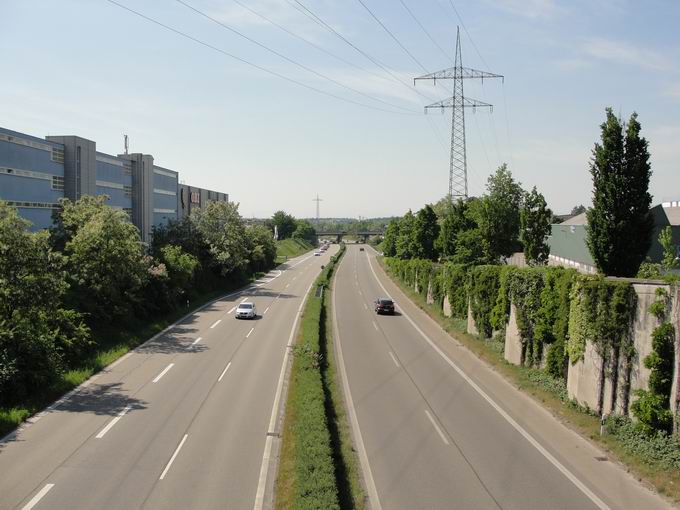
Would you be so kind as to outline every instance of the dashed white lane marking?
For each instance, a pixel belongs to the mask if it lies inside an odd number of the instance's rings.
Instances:
[[[375,321],[372,321],[373,327],[377,330],[378,330],[378,326]]]
[[[159,478],[159,480],[163,480],[175,459],[186,440],[189,434],[185,434],[183,438],[173,454],[171,458],[162,473]]]
[[[264,310],[263,315],[265,315],[269,309],[269,307],[268,307]]]
[[[151,382],[155,383],[159,381],[174,365],[174,363],[170,363],[156,378]]]
[[[96,436],[97,439],[101,439],[132,407],[128,405],[101,430]]]
[[[295,281],[297,277],[298,276],[296,276],[292,278],[292,281]]]
[[[431,340],[413,320],[411,317],[402,310],[401,314],[409,321],[414,328],[443,359],[485,400],[518,432],[567,478],[578,488],[599,508],[603,510],[609,510],[609,507],[578,478],[558,460],[541,444],[484,391],[455,363]],[[373,276],[387,296],[387,290],[377,276],[372,264],[371,260],[367,252],[366,256]]]
[[[189,348],[193,347],[194,346],[202,340],[202,337],[199,337],[193,341],[190,345]]]
[[[364,306],[367,311],[368,309],[368,307],[366,303],[364,303]]]
[[[290,284],[291,283],[286,284],[285,288],[287,288],[291,285]]]
[[[400,366],[397,359],[396,358],[394,354],[390,351],[389,354],[397,367],[399,368]]]
[[[31,510],[54,486],[54,484],[47,484],[24,506],[22,510]]]
[[[227,314],[231,314],[236,308],[236,306],[232,307],[227,313]]]
[[[228,370],[231,364],[231,362],[229,362],[221,374],[218,379],[218,382],[220,382]]]
[[[247,338],[251,335],[254,330],[254,327],[252,327],[246,336],[246,338]]]
[[[214,329],[221,321],[221,319],[219,319],[209,327],[211,328],[209,329]]]
[[[428,418],[440,436],[443,442],[447,445],[449,445],[449,441],[448,440],[439,426],[436,422],[431,414],[428,410],[424,410]]]

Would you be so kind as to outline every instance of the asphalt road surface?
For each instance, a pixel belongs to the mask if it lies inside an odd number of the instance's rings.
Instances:
[[[5,509],[211,509],[215,508],[250,509],[268,506],[264,488],[271,485],[273,477],[268,460],[275,428],[284,359],[304,296],[321,268],[337,250],[336,245],[319,257],[310,253],[288,262],[240,293],[219,300],[189,316],[168,331],[126,355],[64,401],[0,444],[0,508]],[[256,304],[260,316],[255,320],[235,320],[232,310],[246,298]]]
[[[381,270],[371,249],[350,246],[338,269],[333,296],[337,355],[353,422],[353,433],[373,509],[572,509],[615,508],[645,509],[670,508],[667,503],[642,486],[597,448],[565,427],[530,398],[520,392],[442,331],[440,327],[407,299]],[[391,296],[398,303],[396,316],[376,316],[371,303],[379,296]]]

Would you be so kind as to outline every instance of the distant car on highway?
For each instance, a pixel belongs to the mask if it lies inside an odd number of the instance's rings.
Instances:
[[[314,254],[314,256],[320,256],[322,254],[321,251],[315,251]]]
[[[365,247],[360,247],[359,251],[360,250],[361,251],[365,251],[364,248]]]
[[[250,302],[241,302],[238,306],[235,312],[235,317],[238,319],[253,319],[257,317],[257,312],[255,304]]]
[[[394,307],[394,303],[391,299],[383,298],[379,298],[374,302],[375,308],[375,312],[378,314],[388,314],[393,315],[395,310]]]

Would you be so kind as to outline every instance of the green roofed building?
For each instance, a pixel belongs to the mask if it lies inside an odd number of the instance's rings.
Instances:
[[[551,228],[551,234],[547,241],[550,247],[549,264],[575,268],[581,272],[590,273],[596,273],[597,269],[586,242],[587,234],[587,221],[586,212],[573,217],[560,224],[553,224]],[[648,253],[648,260],[655,263],[661,262],[663,250],[658,241],[659,231],[666,226],[671,226],[673,231],[673,241],[676,245],[680,244],[680,201],[665,202],[652,208],[651,212],[654,219],[654,231],[652,235],[652,244]]]

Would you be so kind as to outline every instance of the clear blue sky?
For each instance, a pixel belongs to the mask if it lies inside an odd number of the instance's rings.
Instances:
[[[142,19],[104,0],[5,0],[0,3],[0,126],[36,135],[77,134],[97,141],[100,152],[122,153],[122,134],[130,134],[132,150],[154,154],[157,164],[179,171],[187,183],[230,193],[244,216],[268,216],[280,208],[300,217],[314,216],[316,192],[322,197],[321,216],[379,216],[400,214],[446,195],[448,182],[450,113],[422,115],[424,99],[297,10],[295,0],[239,0],[246,5],[343,60],[329,56],[246,11],[233,0],[185,0],[190,5],[316,71],[362,93],[413,112],[409,114],[389,113],[344,102],[309,90],[239,62]],[[626,118],[637,110],[652,153],[653,173],[651,189],[655,202],[680,197],[680,2],[673,0],[454,0],[469,34],[462,32],[463,62],[467,66],[503,74],[506,81],[466,82],[466,95],[495,104],[494,111],[467,115],[470,194],[482,193],[487,176],[503,161],[526,188],[536,185],[557,213],[568,212],[574,204],[590,202],[591,186],[588,163],[607,105]],[[396,109],[341,87],[261,49],[173,0],[116,0],[125,5],[225,51],[329,93],[379,108]],[[403,0],[437,45],[421,29],[399,0],[362,0],[427,71],[451,67],[458,19],[449,0]],[[408,84],[423,70],[384,31],[357,0],[299,0],[338,31]],[[449,85],[443,82],[435,87],[419,84],[417,90],[435,100],[446,97]]]

